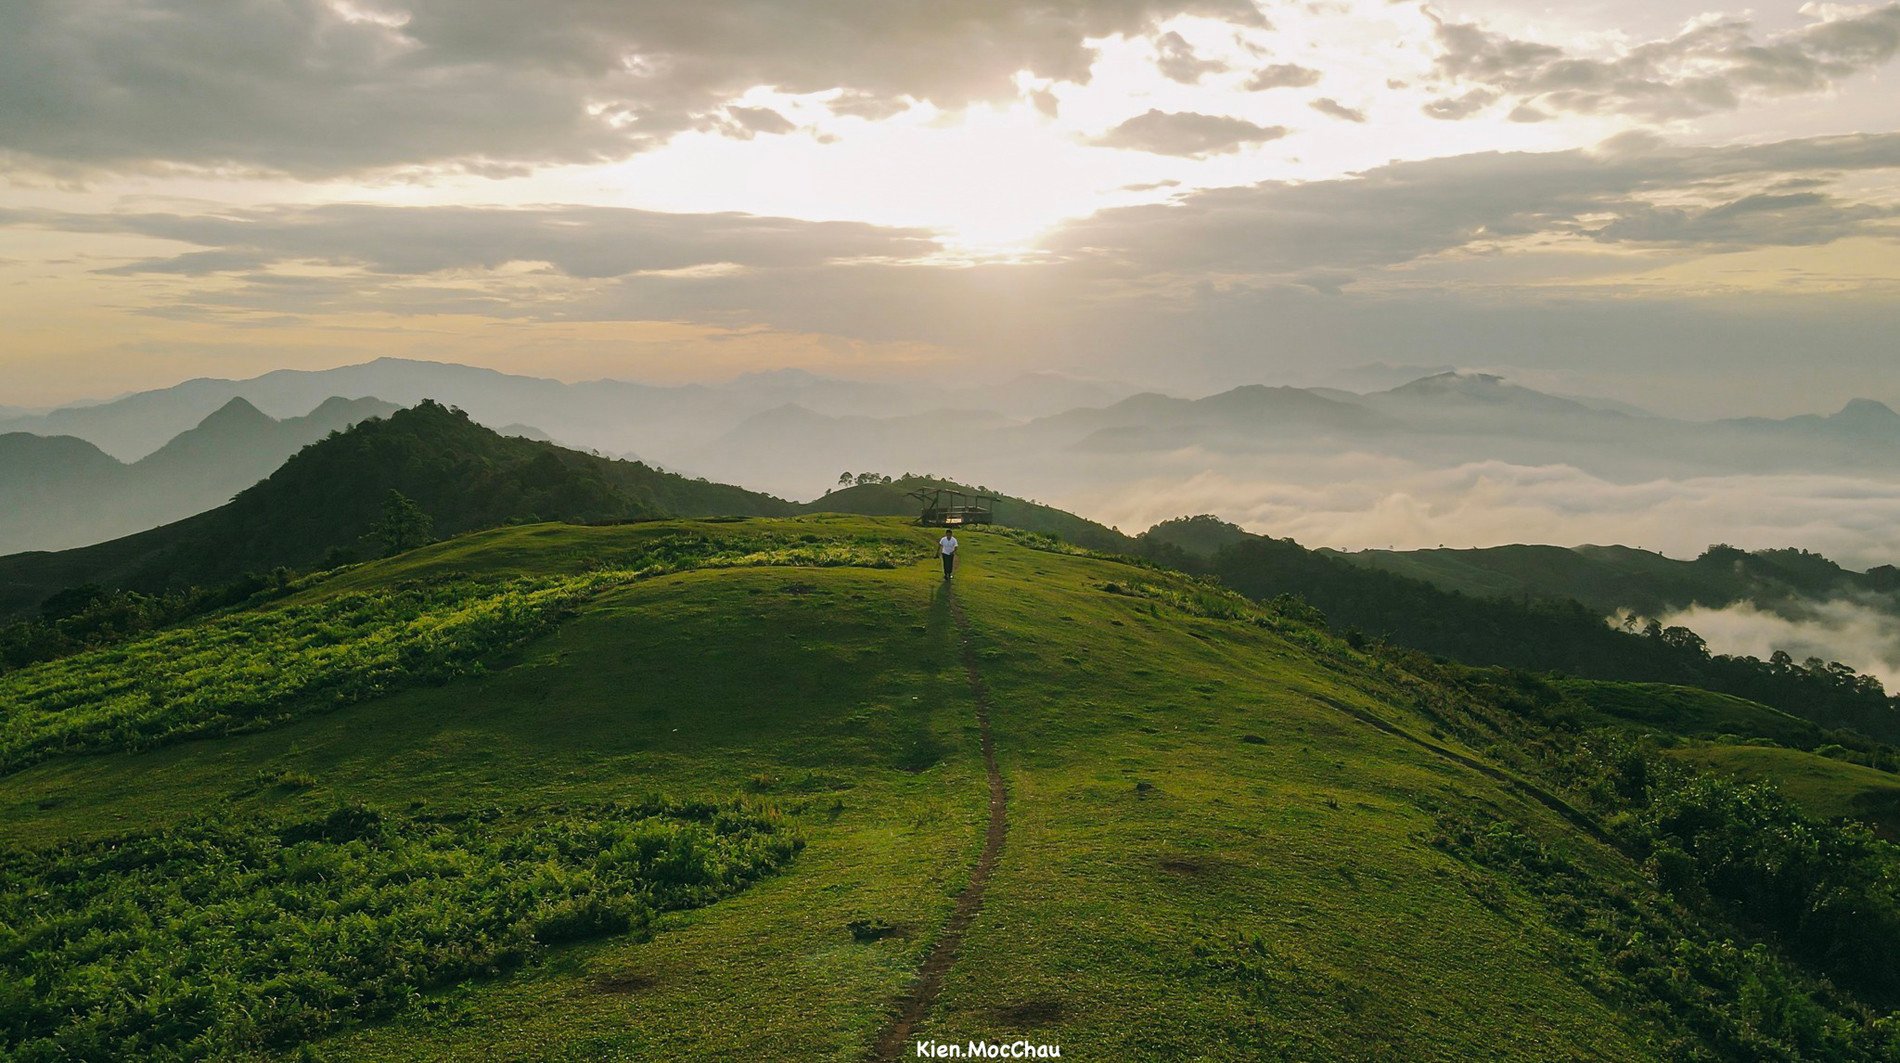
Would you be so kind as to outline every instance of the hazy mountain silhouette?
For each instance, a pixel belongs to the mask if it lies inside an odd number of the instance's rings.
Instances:
[[[514,522],[541,520],[596,521],[666,516],[779,515],[794,512],[791,504],[767,495],[665,473],[639,463],[603,458],[492,431],[455,410],[427,401],[383,419],[369,420],[304,448],[268,477],[216,509],[138,534],[79,549],[0,556],[0,612],[28,611],[57,590],[90,583],[149,591],[226,582],[241,575],[283,566],[300,569],[359,554],[390,489],[414,499],[432,519],[436,536]],[[251,415],[235,409],[213,427],[253,422]]]
[[[75,405],[41,414],[0,415],[0,431],[79,436],[121,460],[137,460],[235,398],[244,398],[263,412],[280,417],[308,409],[333,394],[372,395],[406,407],[429,397],[466,410],[477,422],[493,426],[530,424],[571,445],[614,453],[647,453],[666,463],[688,463],[693,453],[756,414],[791,403],[836,416],[899,416],[945,406],[990,408],[1014,417],[1036,416],[1083,404],[1113,401],[1136,390],[1130,386],[1045,372],[1028,374],[998,385],[942,389],[916,385],[845,380],[793,369],[743,375],[725,384],[663,386],[608,380],[572,384],[450,363],[385,358],[321,371],[281,370],[245,380],[200,379],[102,402]]]
[[[46,437],[22,433],[0,434],[0,487],[10,504],[0,510],[0,552],[77,547],[158,526],[214,507],[269,474],[302,446],[363,420],[391,412],[398,407],[375,399],[345,399],[332,397],[302,417],[274,420],[243,399],[233,399],[141,460],[125,465],[87,441],[67,436]]]

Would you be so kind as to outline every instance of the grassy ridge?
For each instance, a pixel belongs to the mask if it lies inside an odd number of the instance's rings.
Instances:
[[[438,547],[377,571],[384,581],[313,580],[308,592],[261,610],[238,612],[0,676],[0,774],[59,752],[136,749],[184,737],[256,729],[314,709],[365,700],[404,686],[435,683],[482,671],[483,659],[543,632],[579,603],[611,587],[688,568],[763,565],[894,565],[898,540],[873,536],[813,542],[782,535],[712,535],[676,532],[644,536],[582,573],[484,580],[448,571],[462,556],[455,546]]]

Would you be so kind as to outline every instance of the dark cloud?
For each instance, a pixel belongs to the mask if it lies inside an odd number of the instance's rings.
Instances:
[[[1234,152],[1245,146],[1267,142],[1286,136],[1289,131],[1282,126],[1261,126],[1243,119],[1190,112],[1167,112],[1152,110],[1125,121],[1094,141],[1097,145],[1168,155],[1195,157]]]
[[[1872,9],[1816,7],[1822,21],[1759,41],[1749,20],[1738,18],[1699,20],[1674,37],[1639,44],[1610,59],[1579,58],[1553,45],[1514,39],[1476,24],[1438,20],[1436,33],[1441,50],[1435,69],[1444,82],[1479,86],[1473,92],[1508,93],[1538,105],[1538,112],[1621,113],[1657,120],[1677,119],[1736,108],[1750,95],[1783,95],[1827,90],[1839,80],[1883,64],[1900,52],[1900,3]],[[1444,99],[1426,107],[1437,118],[1462,118],[1478,111]]]
[[[1015,73],[1085,81],[1093,53],[1085,38],[1146,31],[1161,19],[1185,12],[1259,25],[1262,18],[1250,0],[1044,0],[947,6],[933,0],[804,0],[571,0],[548,4],[499,0],[12,0],[0,7],[0,149],[63,163],[122,166],[159,162],[256,167],[312,176],[417,164],[460,163],[474,168],[623,157],[697,125],[749,87],[766,84],[797,93],[846,89],[839,109],[871,116],[920,98],[952,107],[977,99],[1015,96]]]
[[[1354,270],[1391,266],[1471,245],[1519,237],[1563,235],[1605,242],[1725,248],[1816,244],[1883,228],[1893,209],[1815,189],[1763,196],[1760,186],[1800,173],[1900,166],[1900,133],[1822,138],[1714,149],[1678,149],[1641,137],[1620,138],[1598,151],[1487,153],[1390,164],[1350,178],[1206,190],[1162,204],[1117,208],[1065,226],[1046,242],[1053,252],[1123,264],[1148,276],[1243,275],[1294,276],[1316,269]]]
[[[1185,84],[1195,84],[1208,74],[1223,72],[1228,68],[1223,62],[1201,58],[1189,42],[1178,33],[1169,32],[1157,40],[1157,67],[1163,75],[1175,81]]]
[[[1900,207],[1848,202],[1822,192],[1782,192],[1750,195],[1704,209],[1628,205],[1616,220],[1589,232],[1592,237],[1603,241],[1677,245],[1797,246],[1822,244],[1873,230],[1871,224],[1900,216]]]
[[[1323,74],[1315,69],[1291,63],[1269,64],[1257,70],[1245,86],[1250,90],[1259,91],[1283,87],[1306,87],[1317,83]]]
[[[754,108],[733,106],[725,109],[724,113],[748,134],[783,134],[792,132],[798,127],[778,111],[768,108]]]
[[[1498,93],[1483,89],[1474,89],[1459,96],[1441,98],[1429,102],[1420,109],[1430,117],[1447,120],[1456,120],[1466,118],[1483,110],[1498,99]]]
[[[1053,277],[1052,299],[1098,281],[1157,290],[1211,275],[1304,285],[1313,278],[1353,276],[1472,246],[1535,237],[1712,250],[1820,244],[1854,235],[1895,235],[1896,206],[1844,192],[1851,171],[1900,168],[1900,133],[1819,138],[1718,148],[1676,148],[1642,136],[1622,136],[1593,151],[1486,153],[1390,164],[1347,178],[1208,189],[1177,194],[1165,203],[1115,208],[1064,225],[1043,241],[1041,265],[1016,269],[1005,289],[1022,293],[1027,276]],[[878,270],[925,290],[953,275],[975,278],[985,273],[920,265],[942,249],[932,234],[920,230],[732,214],[678,214],[605,207],[506,208],[339,204],[261,208],[200,214],[0,212],[0,224],[165,239],[189,246],[182,254],[112,267],[115,273],[198,275],[265,270],[292,262],[351,268],[364,274],[416,276],[544,263],[552,273],[580,280],[624,278],[645,286],[655,273],[688,271],[668,284],[707,290],[810,284],[797,298],[820,303],[838,290],[826,277],[850,274],[854,285]],[[1197,145],[1232,143],[1231,122],[1250,139],[1278,134],[1236,119],[1161,114],[1213,123]]]
[[[1321,113],[1337,119],[1357,123],[1364,123],[1368,118],[1362,110],[1349,107],[1329,97],[1320,97],[1309,102],[1309,106]]]
[[[451,206],[413,207],[338,204],[312,207],[278,207],[199,215],[159,214],[78,215],[15,213],[11,222],[72,231],[118,232],[182,242],[209,249],[117,266],[109,272],[200,275],[299,262],[354,267],[371,274],[428,274],[454,270],[493,270],[512,263],[544,263],[572,278],[595,278],[723,265],[768,269],[814,266],[841,260],[876,258],[910,259],[939,250],[930,233],[847,222],[816,222],[735,214],[677,214],[605,207],[493,208]]]

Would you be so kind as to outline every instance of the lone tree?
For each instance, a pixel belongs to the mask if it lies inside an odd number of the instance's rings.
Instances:
[[[412,499],[392,488],[386,495],[382,507],[382,516],[372,529],[372,535],[384,545],[386,557],[426,544],[432,540],[433,519]]]

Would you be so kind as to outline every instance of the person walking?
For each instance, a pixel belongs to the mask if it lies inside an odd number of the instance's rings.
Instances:
[[[955,563],[955,555],[959,544],[952,531],[947,530],[938,543],[943,566],[943,578],[947,580],[951,579]]]

